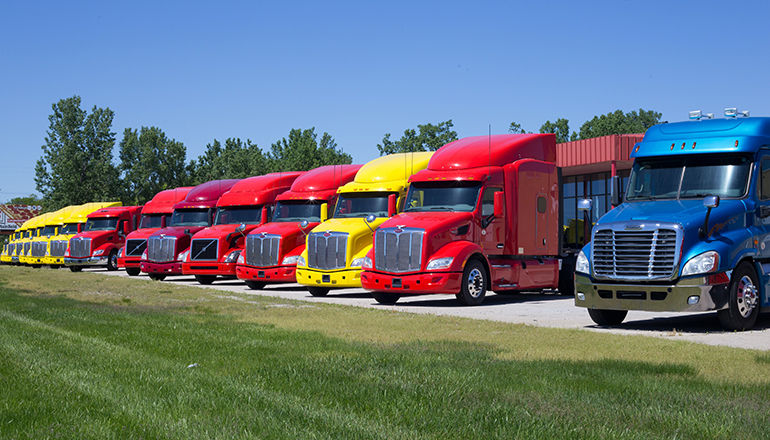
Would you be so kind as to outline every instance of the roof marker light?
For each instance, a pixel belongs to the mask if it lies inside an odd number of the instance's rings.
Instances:
[[[725,117],[729,118],[733,118],[737,117],[737,108],[726,108],[724,111],[724,113]]]
[[[695,111],[690,111],[689,114],[689,118],[691,119],[700,120],[702,116],[702,112],[699,110]]]

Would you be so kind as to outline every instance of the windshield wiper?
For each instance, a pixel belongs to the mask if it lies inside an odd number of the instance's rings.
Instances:
[[[439,210],[453,212],[455,211],[455,209],[450,207],[442,206],[432,206],[428,209],[433,210]]]

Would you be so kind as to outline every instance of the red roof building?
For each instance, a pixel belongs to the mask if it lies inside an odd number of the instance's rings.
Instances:
[[[42,209],[40,206],[24,205],[0,205],[0,234],[5,235],[9,235],[26,221],[40,214]]]

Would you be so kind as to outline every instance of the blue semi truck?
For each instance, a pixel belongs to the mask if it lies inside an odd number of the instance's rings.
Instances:
[[[727,330],[744,330],[752,328],[761,310],[770,304],[770,118],[749,118],[747,113],[727,108],[724,119],[704,118],[700,112],[691,112],[691,121],[655,125],[647,131],[642,141],[634,146],[631,156],[634,161],[622,201],[620,195],[620,180],[613,179],[612,204],[616,207],[603,216],[592,229],[591,242],[583,248],[577,259],[575,273],[575,305],[587,308],[592,320],[602,326],[620,325],[630,310],[658,312],[698,312],[717,311],[721,325]]]

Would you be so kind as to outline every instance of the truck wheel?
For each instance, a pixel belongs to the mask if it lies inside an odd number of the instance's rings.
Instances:
[[[154,281],[163,281],[166,277],[166,275],[153,273],[150,273],[149,276],[150,279]]]
[[[113,249],[109,254],[108,256],[107,263],[107,270],[110,271],[115,271],[118,269],[117,264],[117,250]]]
[[[477,260],[473,259],[468,261],[463,272],[463,276],[461,280],[461,292],[455,295],[461,304],[468,306],[480,305],[484,300],[487,288],[487,279],[486,272],[482,263]]]
[[[372,292],[372,295],[377,302],[381,304],[390,305],[394,305],[400,299],[400,295],[394,293],[386,292]]]
[[[740,264],[734,272],[729,287],[728,308],[724,309],[718,311],[718,316],[721,324],[725,330],[747,330],[752,328],[757,318],[759,306],[759,290],[757,276],[755,271],[751,264],[745,262]]]
[[[628,311],[626,310],[612,310],[592,309],[588,309],[588,312],[592,320],[597,324],[601,326],[615,326],[621,324],[627,315]]]
[[[82,271],[82,267],[72,266],[70,266],[71,273],[72,272],[80,272]]]
[[[139,268],[126,268],[126,273],[130,276],[138,276],[140,273],[141,272]]]
[[[253,281],[247,280],[246,283],[249,288],[255,290],[263,290],[267,283],[263,282]]]
[[[559,272],[558,291],[560,295],[567,296],[574,296],[574,268],[576,260],[576,257],[571,257],[562,259],[562,268]]]
[[[315,297],[322,297],[327,295],[330,289],[329,288],[321,287],[307,287],[308,290],[311,295]]]
[[[212,284],[215,280],[216,279],[216,275],[195,275],[195,278],[200,284],[204,285],[208,285]]]

